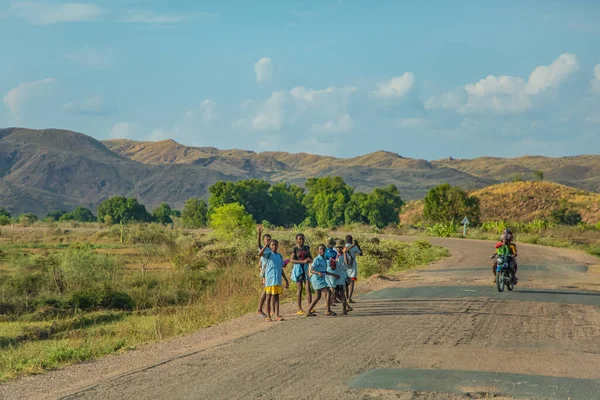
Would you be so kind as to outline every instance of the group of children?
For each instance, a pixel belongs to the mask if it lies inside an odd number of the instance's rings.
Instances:
[[[362,251],[358,243],[350,234],[343,239],[329,239],[326,244],[320,244],[317,248],[317,256],[313,258],[310,247],[305,244],[305,236],[300,233],[295,236],[296,245],[286,260],[278,251],[279,243],[268,234],[262,235],[263,229],[262,225],[257,225],[257,234],[260,262],[260,271],[261,284],[265,287],[259,302],[257,314],[268,321],[272,321],[273,315],[277,321],[283,321],[279,309],[279,295],[283,293],[283,281],[286,289],[290,285],[283,269],[290,263],[294,265],[289,278],[297,284],[297,314],[309,317],[316,316],[315,307],[325,293],[325,315],[332,316],[338,315],[330,308],[342,303],[342,312],[345,316],[352,308],[348,303],[355,303],[352,299],[355,283],[357,279],[357,256],[362,256]],[[302,296],[304,288],[308,303],[308,312],[302,308]],[[311,290],[311,285],[316,294],[314,300]],[[266,313],[262,310],[266,302]]]

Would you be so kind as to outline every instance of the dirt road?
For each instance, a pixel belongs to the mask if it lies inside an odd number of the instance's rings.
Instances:
[[[41,398],[94,399],[229,399],[266,398],[289,399],[308,398],[349,399],[447,399],[480,398],[493,393],[508,398],[599,399],[600,393],[600,292],[594,292],[600,285],[599,260],[575,251],[519,245],[519,283],[514,292],[496,293],[489,258],[494,246],[488,242],[434,238],[435,243],[451,248],[452,257],[429,267],[406,272],[393,279],[373,278],[363,283],[363,289],[372,291],[359,296],[350,316],[324,317],[320,308],[316,318],[295,317],[287,307],[289,318],[284,322],[265,323],[250,315],[187,337],[145,347],[132,352],[0,386],[0,399]]]

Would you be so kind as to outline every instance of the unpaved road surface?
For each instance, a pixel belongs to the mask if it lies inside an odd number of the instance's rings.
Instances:
[[[432,399],[497,398],[600,399],[600,291],[600,269],[598,259],[574,251],[523,245],[519,246],[519,283],[514,292],[498,293],[494,287],[489,257],[493,251],[493,243],[467,240],[431,239],[435,243],[451,248],[452,257],[425,268],[408,271],[390,279],[372,278],[362,283],[363,294],[357,298],[350,316],[325,317],[320,306],[315,318],[295,317],[289,305],[285,307],[287,322],[264,323],[252,314],[186,337],[143,347],[138,350],[0,386],[0,399],[45,398],[92,399],[322,399]]]

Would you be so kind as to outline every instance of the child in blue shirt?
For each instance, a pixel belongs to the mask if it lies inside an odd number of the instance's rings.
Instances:
[[[352,311],[352,308],[348,305],[345,293],[346,281],[348,277],[347,268],[349,260],[348,249],[345,245],[345,241],[342,239],[338,239],[336,242],[336,250],[338,254],[336,265],[336,272],[339,277],[336,281],[336,295],[341,301],[343,305],[343,315],[347,315],[348,311]]]
[[[325,279],[333,294],[335,292],[336,280],[337,279],[330,274],[334,274],[335,265],[337,258],[337,252],[334,247],[336,243],[334,238],[329,238],[327,242],[327,247],[325,251],[325,259],[327,263],[327,271],[328,273]],[[335,301],[335,296],[331,296],[329,299],[329,305],[331,306]]]
[[[265,234],[261,241],[261,236],[263,231],[263,227],[260,223],[258,226],[257,224],[258,248],[259,252],[263,246],[267,245],[272,238],[270,234]],[[266,292],[263,290],[260,298],[257,313],[261,318],[267,317],[263,310],[264,303],[266,299]],[[266,260],[264,256],[261,256],[259,261],[261,286],[265,284],[265,264]]]
[[[289,288],[289,283],[283,271],[284,260],[281,254],[277,253],[278,245],[278,241],[273,239],[269,241],[269,244],[264,246],[259,253],[259,256],[264,256],[266,260],[265,265],[265,288],[267,308],[267,316],[264,318],[268,321],[272,321],[271,316],[271,301],[273,301],[273,309],[277,321],[284,321],[283,317],[280,316],[279,303],[279,295],[283,293],[282,283],[282,279],[285,280],[286,288]]]
[[[310,305],[309,308],[309,312],[305,315],[308,317],[317,315],[314,312],[314,308],[321,298],[322,292],[325,291],[326,295],[326,316],[337,315],[331,311],[330,304],[330,299],[332,295],[331,289],[326,281],[325,276],[331,276],[336,279],[339,275],[328,272],[327,262],[325,259],[325,245],[321,244],[318,247],[318,256],[314,259],[310,269],[311,275],[310,280],[313,288],[316,292],[316,297]]]
[[[309,246],[305,245],[305,238],[303,234],[299,233],[296,236],[296,246],[293,248],[289,258],[290,262],[294,264],[291,275],[291,279],[297,284],[297,303],[298,309],[297,314],[302,315],[306,314],[302,307],[302,290],[304,286],[307,294],[308,305],[312,304],[312,294],[310,290],[310,286],[308,274],[308,267],[312,261],[312,257]]]

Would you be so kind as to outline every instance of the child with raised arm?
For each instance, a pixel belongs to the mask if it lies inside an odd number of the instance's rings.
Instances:
[[[278,248],[278,241],[273,239],[268,244],[263,247],[259,253],[260,256],[264,256],[266,260],[265,265],[265,288],[267,308],[267,314],[264,318],[268,321],[272,321],[271,314],[271,301],[273,304],[273,310],[277,321],[282,321],[285,319],[280,315],[279,304],[279,295],[283,293],[282,278],[285,279],[286,284],[286,288],[289,287],[289,283],[283,272],[284,261],[282,256],[277,252]]]
[[[263,246],[267,245],[272,238],[270,234],[265,234],[261,241],[261,236],[264,229],[262,224],[258,224],[257,227],[258,251],[260,252]],[[260,278],[261,284],[264,288],[265,280],[265,262],[266,260],[264,256],[261,256],[259,262],[260,274]],[[266,292],[263,290],[260,298],[257,313],[260,317],[266,317],[267,315],[263,312],[263,308],[266,297]]]
[[[312,304],[312,295],[310,290],[310,286],[308,274],[308,266],[312,261],[312,257],[309,246],[305,245],[305,238],[303,234],[299,233],[296,236],[296,244],[291,253],[288,261],[294,264],[291,275],[291,280],[297,283],[297,301],[298,309],[297,314],[302,315],[306,314],[302,307],[302,292],[303,286],[306,288],[308,304]]]
[[[343,305],[343,315],[347,315],[348,311],[352,311],[352,308],[348,304],[346,298],[345,292],[346,280],[348,277],[347,269],[348,257],[347,249],[345,246],[345,241],[342,239],[338,239],[336,242],[336,250],[338,254],[337,258],[336,267],[336,273],[339,277],[336,281],[336,295],[341,301]]]
[[[358,273],[357,268],[357,256],[362,256],[362,251],[357,241],[355,241],[351,235],[346,235],[346,243],[345,245],[348,249],[349,259],[348,269],[348,273],[350,281],[347,287],[347,295],[348,303],[355,303],[352,299],[355,283],[357,280]]]
[[[322,292],[324,291],[326,295],[326,316],[337,315],[330,310],[330,299],[332,295],[331,289],[326,281],[325,276],[331,276],[336,279],[339,275],[329,272],[328,271],[327,263],[325,260],[325,245],[321,244],[318,247],[318,256],[314,259],[310,269],[311,275],[310,280],[313,288],[316,292],[316,297],[309,307],[309,311],[306,315],[307,317],[312,316],[316,316],[314,309],[321,298]]]

